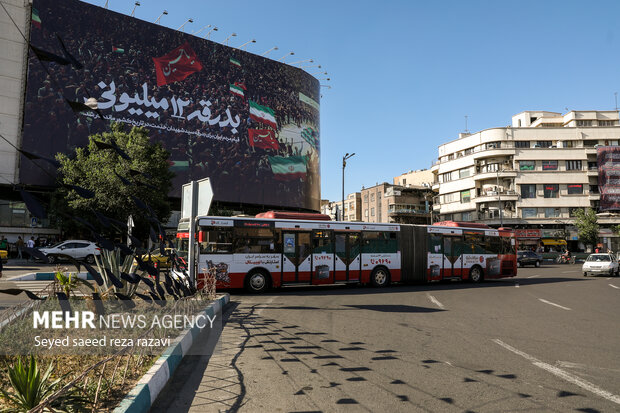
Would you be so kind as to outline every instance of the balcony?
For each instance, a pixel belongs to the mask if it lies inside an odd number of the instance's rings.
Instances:
[[[478,221],[500,221],[499,210],[493,210],[495,211],[490,211],[478,212]],[[504,210],[502,212],[502,220],[513,219],[519,219],[517,212]]]
[[[512,190],[508,190],[504,191],[500,191],[499,195],[496,191],[489,191],[482,195],[474,198],[475,203],[492,202],[498,202],[500,197],[502,202],[505,201],[519,201],[519,194]]]
[[[425,210],[420,210],[404,208],[397,208],[399,209],[388,210],[388,215],[390,216],[405,215],[409,215],[414,216],[412,215],[430,216],[430,212],[426,212]],[[435,210],[435,205],[433,205],[433,210]]]
[[[597,191],[592,191],[590,190],[588,194],[588,197],[590,201],[593,201],[600,200],[600,193]]]
[[[497,172],[481,172],[483,173],[478,173],[474,175],[474,180],[484,180],[488,179],[497,178],[498,174]],[[502,178],[516,178],[517,176],[517,171],[513,169],[507,169],[499,171],[499,177]]]

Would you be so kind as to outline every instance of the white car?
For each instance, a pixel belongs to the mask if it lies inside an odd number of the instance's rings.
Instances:
[[[582,267],[583,276],[603,274],[610,276],[619,276],[620,271],[618,261],[614,254],[608,253],[595,253],[588,256]]]
[[[101,250],[94,242],[81,240],[68,240],[56,244],[50,247],[40,248],[38,249],[47,256],[49,263],[54,263],[59,260],[66,259],[66,255],[77,260],[83,260],[92,265],[95,261],[95,256],[100,255]]]

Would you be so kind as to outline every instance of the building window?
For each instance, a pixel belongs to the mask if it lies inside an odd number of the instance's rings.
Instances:
[[[473,152],[473,148],[467,148],[469,149],[465,149],[464,154],[467,155],[471,154]]]
[[[521,184],[521,197],[524,198],[536,198],[536,185],[534,184]]]
[[[614,126],[615,121],[613,120],[599,120],[598,122],[598,126]]]
[[[552,161],[542,161],[542,169],[545,170],[557,170],[558,168],[558,161],[556,160]]]
[[[530,142],[528,141],[515,141],[515,147],[518,148],[530,148]]]
[[[365,194],[364,197],[364,202],[367,203],[368,203],[368,194]]]
[[[373,216],[374,218],[375,214],[375,208],[371,208],[371,216]]]
[[[447,156],[447,160],[453,160],[454,158],[454,154],[450,154]]]
[[[545,184],[544,187],[544,198],[558,198],[559,196],[559,185],[557,184]]]
[[[471,169],[469,168],[459,169],[459,178],[465,178],[471,176]]]
[[[403,178],[402,183],[403,186],[406,186],[406,178]]]
[[[465,190],[467,191],[461,191],[460,194],[461,199],[461,203],[469,203],[471,200],[470,190]]]
[[[365,209],[364,212],[364,216],[367,217],[368,217],[368,209]]]
[[[482,166],[482,173],[496,172],[499,171],[499,163],[490,163],[492,164],[487,164]]]
[[[577,120],[577,126],[580,127],[587,127],[592,126],[592,120]]]
[[[501,148],[501,142],[499,141],[497,142],[495,142],[487,143],[485,146],[486,149],[492,149]]]
[[[519,161],[519,169],[523,171],[530,171],[535,170],[536,165],[535,161]]]
[[[599,192],[598,185],[591,185],[589,186],[590,188],[590,193],[593,194],[598,194]]]
[[[567,160],[566,163],[566,170],[581,170],[582,168],[582,161],[580,160]]]
[[[583,185],[581,184],[568,184],[567,187],[567,193],[570,195],[579,195],[583,194]]]
[[[522,218],[535,218],[537,215],[537,208],[521,208]]]
[[[370,202],[374,202],[375,200],[375,195],[373,192],[370,197]]]
[[[575,147],[574,144],[575,144],[574,141],[564,141],[563,146],[565,148],[571,148]]]
[[[584,140],[583,142],[585,147],[594,147],[597,143],[598,145],[598,140]]]
[[[560,208],[545,208],[545,218],[555,218],[560,217]]]
[[[471,212],[463,212],[461,218],[462,221],[466,221],[467,222],[472,221],[472,216]]]
[[[544,148],[550,148],[552,145],[552,141],[537,141],[535,147]]]

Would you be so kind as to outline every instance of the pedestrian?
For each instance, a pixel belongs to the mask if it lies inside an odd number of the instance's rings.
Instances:
[[[8,243],[7,239],[3,236],[2,237],[0,240],[0,250],[7,250],[8,252]]]
[[[23,240],[21,236],[18,236],[18,240],[16,241],[16,245],[18,252],[18,257],[19,259],[23,259],[22,251],[25,245]]]
[[[30,248],[34,248],[35,244],[35,240],[33,236],[27,242],[27,247]],[[29,261],[34,261],[32,254],[29,254],[28,262]]]

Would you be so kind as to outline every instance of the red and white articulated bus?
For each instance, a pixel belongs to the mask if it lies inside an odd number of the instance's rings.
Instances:
[[[198,217],[196,230],[198,243],[197,266],[199,288],[207,268],[215,266],[217,270],[218,288],[242,288],[258,293],[272,287],[291,285],[309,285],[354,283],[369,284],[375,287],[384,287],[393,282],[428,282],[455,279],[477,282],[487,279],[515,276],[517,271],[516,258],[516,240],[513,230],[506,228],[494,229],[482,224],[451,222],[441,222],[430,226],[418,225],[330,221],[328,216],[319,214],[268,212],[254,218],[238,217]],[[181,221],[177,237],[179,256],[188,248],[188,221]]]

